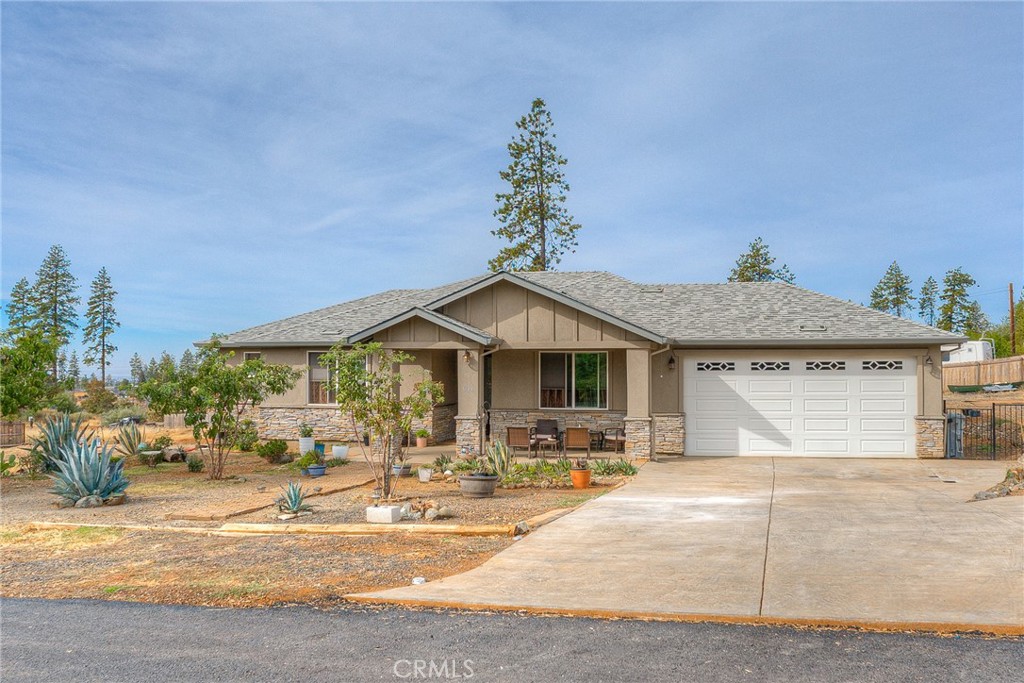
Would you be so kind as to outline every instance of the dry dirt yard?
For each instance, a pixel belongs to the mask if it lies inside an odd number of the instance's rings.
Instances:
[[[189,473],[184,463],[165,463],[155,468],[129,467],[128,503],[91,509],[57,509],[48,479],[6,478],[0,481],[0,595],[13,597],[88,598],[205,605],[256,606],[291,603],[324,604],[339,600],[348,593],[408,585],[416,576],[434,580],[473,568],[516,541],[510,536],[477,536],[392,534],[368,536],[294,535],[217,535],[216,528],[227,522],[277,523],[274,501],[287,481],[299,481],[308,492],[318,486],[324,494],[308,499],[315,513],[291,522],[317,524],[363,522],[373,483],[365,462],[354,460],[346,465],[329,468],[326,476],[312,480],[285,466],[270,465],[252,454],[231,454],[226,470],[229,479],[211,482],[204,473]],[[409,501],[431,500],[451,508],[456,517],[438,522],[463,525],[510,525],[551,510],[570,509],[610,489],[616,479],[584,491],[533,488],[499,489],[491,500],[461,498],[457,483],[438,478],[426,485],[411,477],[402,479],[398,495]],[[97,526],[68,529],[32,529],[31,522],[66,522],[90,525],[137,525],[196,529],[199,533],[126,529]]]

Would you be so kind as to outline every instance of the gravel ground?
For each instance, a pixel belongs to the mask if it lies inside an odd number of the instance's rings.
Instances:
[[[454,518],[438,522],[469,525],[488,524],[513,524],[553,509],[575,507],[611,489],[609,485],[593,486],[585,491],[570,489],[537,488],[497,489],[493,498],[472,499],[460,496],[458,481],[445,481],[437,476],[429,483],[421,483],[414,477],[402,478],[397,493],[400,504],[432,501],[439,507],[449,507],[454,514]],[[371,484],[351,490],[311,499],[314,510],[312,515],[300,519],[302,523],[328,524],[361,523],[366,521],[365,507],[372,503],[371,493],[375,486]],[[274,509],[261,511],[233,518],[231,522],[277,522],[278,511]],[[401,523],[415,523],[409,519]]]
[[[336,602],[348,593],[408,585],[418,575],[433,580],[471,569],[514,542],[510,537],[409,537],[405,534],[373,537],[300,536],[221,537],[180,533],[95,529],[0,532],[0,595],[7,597],[85,598],[177,604],[232,606],[259,606],[296,603],[319,605]]]
[[[0,483],[0,524],[7,526],[24,524],[32,521],[180,526],[194,526],[202,522],[167,520],[167,515],[225,513],[264,504],[270,506],[280,493],[280,487],[290,481],[313,481],[284,466],[269,465],[257,456],[245,454],[234,454],[229,457],[225,473],[231,478],[213,482],[205,474],[188,473],[185,463],[163,463],[156,468],[132,467],[126,471],[131,483],[127,489],[128,504],[89,509],[55,508],[57,497],[49,493],[50,481],[47,477],[31,480],[20,477],[3,479]],[[318,486],[335,487],[362,484],[371,478],[365,463],[352,462],[348,465],[329,468],[326,476],[318,480]]]

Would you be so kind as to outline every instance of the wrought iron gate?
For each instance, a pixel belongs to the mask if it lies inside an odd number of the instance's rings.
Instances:
[[[993,404],[989,407],[972,406],[947,412],[947,433],[946,456],[970,459],[1016,459],[1024,450],[1024,404]]]

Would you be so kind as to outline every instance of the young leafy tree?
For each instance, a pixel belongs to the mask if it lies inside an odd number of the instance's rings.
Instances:
[[[919,314],[922,320],[929,326],[934,326],[936,321],[936,313],[937,299],[939,291],[937,281],[930,275],[922,285],[918,299],[918,304]]]
[[[10,333],[16,336],[23,334],[33,327],[36,320],[35,310],[32,298],[32,289],[27,278],[22,278],[17,281],[12,289],[9,301],[6,306],[6,313],[8,320],[8,329]]]
[[[871,296],[870,307],[883,312],[891,313],[900,318],[909,309],[910,301],[915,298],[910,287],[911,278],[903,273],[896,261],[893,261],[882,278],[872,291]]]
[[[56,362],[57,350],[53,342],[37,330],[29,330],[15,337],[5,334],[0,341],[0,416],[15,416],[22,410],[34,411],[45,406],[49,398],[55,394],[57,387],[47,371]]]
[[[975,279],[958,267],[947,272],[943,282],[943,289],[940,299],[941,303],[939,311],[938,328],[952,332],[963,332],[968,319],[971,302],[968,293],[969,288],[976,285]]]
[[[399,477],[392,477],[392,466],[403,458],[402,436],[410,433],[414,420],[424,418],[431,409],[444,401],[444,386],[430,379],[428,372],[406,397],[400,395],[401,375],[396,368],[413,357],[399,351],[385,350],[379,343],[355,344],[350,349],[338,344],[320,358],[320,364],[331,371],[329,380],[333,388],[340,412],[350,419],[360,447],[384,498],[389,499],[394,496]],[[370,454],[366,453],[363,443],[362,434],[369,436]]]
[[[70,339],[73,331],[78,328],[76,305],[81,302],[77,294],[78,282],[70,270],[71,264],[61,245],[53,245],[36,273],[37,279],[33,286],[31,299],[35,313],[35,319],[46,337],[52,340],[58,349],[66,345]],[[57,375],[56,356],[51,367],[54,380]]]
[[[91,284],[91,294],[87,303],[86,324],[84,331],[84,341],[87,345],[83,361],[88,365],[99,367],[101,380],[105,385],[106,379],[106,369],[110,364],[109,356],[118,348],[109,341],[116,328],[120,326],[113,303],[117,293],[112,287],[110,279],[105,267],[102,267]]]
[[[169,378],[157,377],[146,381],[139,387],[138,394],[148,401],[153,409],[163,413],[183,413],[185,423],[192,428],[197,443],[205,446],[209,477],[213,479],[222,479],[224,475],[224,464],[231,445],[235,443],[242,417],[247,411],[259,405],[270,396],[282,393],[293,387],[301,373],[286,365],[269,364],[260,359],[244,361],[236,364],[229,363],[234,353],[221,351],[219,343],[215,338],[197,353],[195,370],[188,371],[175,370]]]
[[[535,271],[544,271],[560,262],[563,252],[574,252],[577,245],[576,234],[580,227],[564,206],[569,188],[562,169],[568,162],[556,149],[552,118],[542,98],[533,100],[531,112],[516,123],[519,132],[508,145],[511,162],[500,174],[501,179],[510,185],[509,191],[495,195],[499,206],[493,213],[502,226],[490,232],[510,242],[488,264],[493,271],[504,269]]]
[[[777,269],[773,267],[776,260],[770,253],[768,246],[764,242],[761,237],[757,237],[753,242],[749,244],[748,251],[740,255],[736,262],[736,266],[730,271],[727,282],[764,282],[779,281],[792,284],[796,278],[786,264]]]

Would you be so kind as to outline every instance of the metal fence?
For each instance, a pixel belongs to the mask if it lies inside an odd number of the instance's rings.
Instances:
[[[972,459],[1015,459],[1024,453],[1024,404],[993,404],[989,407],[966,407],[947,412],[947,434],[946,453],[947,457]]]

